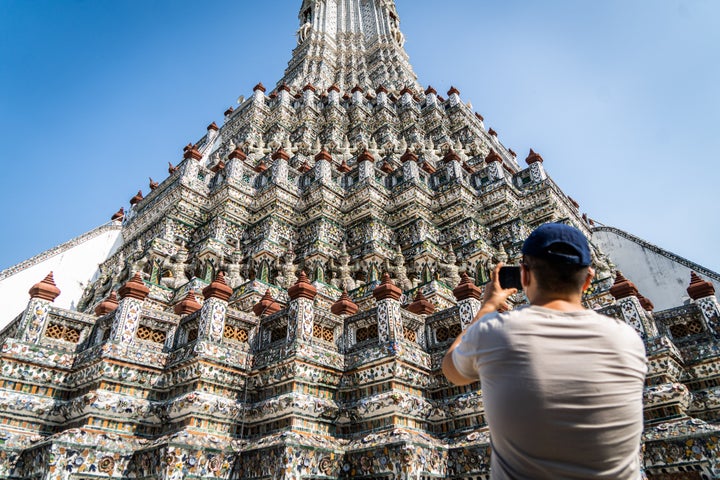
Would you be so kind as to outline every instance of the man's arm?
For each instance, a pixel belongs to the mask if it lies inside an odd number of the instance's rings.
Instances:
[[[500,310],[507,310],[509,307],[506,302],[508,297],[518,291],[514,288],[510,289],[504,289],[500,286],[499,279],[499,271],[503,264],[499,263],[495,268],[491,274],[491,280],[485,287],[483,303],[480,309],[468,327],[475,323],[481,318],[487,314]],[[462,332],[454,341],[444,356],[442,363],[442,370],[447,379],[453,384],[459,386],[465,386],[478,380],[474,378],[468,378],[458,371],[452,358],[452,353],[460,343],[464,332]]]

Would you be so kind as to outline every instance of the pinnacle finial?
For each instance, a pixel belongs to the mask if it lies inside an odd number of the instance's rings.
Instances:
[[[354,315],[359,309],[358,305],[354,303],[351,299],[348,294],[347,289],[344,289],[342,294],[340,298],[331,306],[331,312],[336,315]]]
[[[610,289],[610,293],[614,298],[618,300],[632,296],[638,297],[638,291],[636,287],[633,283],[623,276],[620,270],[616,270],[616,277],[613,285]]]
[[[131,298],[139,300],[143,300],[149,295],[149,288],[144,283],[140,275],[140,272],[136,272],[133,277],[118,290],[118,293],[121,299]]]
[[[373,295],[378,301],[380,300],[391,299],[397,301],[399,300],[402,294],[402,290],[394,284],[389,274],[386,271],[381,278],[381,284],[373,290]]]
[[[253,312],[256,316],[260,317],[276,313],[282,309],[282,306],[273,299],[270,289],[266,289],[265,293],[259,302],[253,306]]]
[[[29,291],[31,298],[38,298],[52,302],[59,296],[60,292],[54,281],[53,271],[51,271],[43,280],[33,286]]]
[[[435,311],[435,307],[424,295],[421,288],[419,288],[414,298],[414,301],[407,306],[407,310],[413,313],[421,315],[427,315],[432,313]]]
[[[98,316],[102,316],[115,310],[118,306],[117,295],[113,290],[108,297],[99,304],[95,309],[95,314]]]
[[[691,273],[691,281],[687,289],[688,295],[694,300],[711,296],[715,294],[715,289],[712,283],[704,280],[698,275],[693,271]]]
[[[498,162],[502,163],[502,159],[499,155],[495,150],[491,149],[489,155],[485,158],[485,162],[488,164],[496,162]]]
[[[224,274],[221,270],[215,278],[215,280],[208,286],[204,288],[202,292],[205,299],[216,298],[227,302],[231,297],[233,292],[232,288],[227,285],[224,278]]]
[[[528,165],[530,165],[534,163],[541,163],[543,162],[543,158],[531,148],[529,153],[525,160]]]
[[[189,290],[187,294],[183,300],[174,306],[174,313],[178,315],[184,316],[193,313],[201,308],[201,304],[197,301],[194,290]]]
[[[309,280],[305,272],[301,271],[295,284],[288,289],[288,295],[292,301],[301,298],[305,298],[313,301],[317,294],[317,288],[309,282]]]

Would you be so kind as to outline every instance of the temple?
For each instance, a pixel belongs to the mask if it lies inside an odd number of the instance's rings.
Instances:
[[[258,83],[250,96],[170,160],[167,177],[134,194],[107,225],[0,274],[0,292],[22,302],[0,334],[0,479],[145,479],[484,479],[489,478],[490,440],[483,407],[482,386],[453,387],[439,371],[443,352],[479,310],[482,286],[496,262],[518,263],[523,240],[534,227],[550,221],[573,224],[591,238],[597,277],[583,298],[586,306],[628,322],[645,341],[650,369],[646,384],[642,466],[649,480],[720,479],[720,306],[715,294],[720,275],[610,226],[596,225],[550,177],[541,154],[532,150],[522,159],[503,145],[455,87],[441,93],[418,82],[406,53],[393,0],[304,0],[299,11],[298,43],[282,79],[271,89]],[[512,298],[515,305],[526,302],[521,293]],[[72,268],[72,257],[86,270]]]

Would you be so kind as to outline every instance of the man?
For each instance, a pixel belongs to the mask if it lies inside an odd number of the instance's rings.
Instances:
[[[594,274],[588,241],[580,231],[570,226],[555,223],[542,225],[532,232],[522,247],[521,282],[530,305],[509,311],[506,301],[517,289],[502,289],[498,280],[500,265],[496,267],[485,290],[484,303],[470,326],[452,344],[443,360],[442,370],[452,384],[466,385],[480,379],[486,416],[490,430],[492,447],[491,480],[589,479],[636,480],[640,478],[639,452],[643,421],[642,395],[647,365],[643,344],[638,334],[625,323],[583,308],[581,301],[582,293],[589,286]]]

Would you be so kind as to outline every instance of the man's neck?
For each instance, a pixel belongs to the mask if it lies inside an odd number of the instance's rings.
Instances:
[[[581,301],[581,296],[573,296],[565,298],[549,297],[542,295],[538,295],[538,297],[530,300],[531,305],[537,306],[553,310],[568,312],[573,311],[580,311],[585,309]]]

